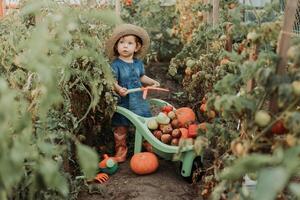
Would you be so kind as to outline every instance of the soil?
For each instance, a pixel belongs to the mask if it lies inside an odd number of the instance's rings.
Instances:
[[[95,183],[89,185],[89,189],[80,193],[78,197],[79,200],[102,200],[100,199],[137,200],[141,199],[144,200],[160,200],[158,199],[167,200],[186,200],[200,198],[197,194],[197,189],[191,184],[184,180],[178,171],[178,164],[174,162],[160,159],[159,162],[159,167],[157,171],[151,174],[142,176],[134,174],[131,170],[129,164],[130,156],[133,154],[129,154],[127,161],[119,165],[119,169],[116,174],[110,176],[107,182],[101,184]],[[153,65],[146,67],[146,74],[153,79],[157,80],[161,83],[161,87],[170,89],[171,93],[159,92],[150,92],[149,97],[159,98],[169,102],[176,107],[182,103],[179,99],[174,96],[174,92],[178,92],[182,91],[181,86],[173,80],[167,76],[167,68],[168,64],[160,63],[162,64],[156,63]]]

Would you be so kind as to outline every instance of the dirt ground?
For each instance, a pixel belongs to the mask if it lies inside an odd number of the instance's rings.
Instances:
[[[100,200],[105,199],[110,200],[114,199],[123,200],[185,200],[196,199],[197,195],[195,189],[181,177],[177,171],[176,164],[170,161],[160,160],[159,161],[160,166],[156,172],[152,174],[142,176],[134,174],[131,170],[129,164],[129,159],[124,163],[120,164],[119,169],[116,174],[112,175],[106,183],[102,184],[93,185],[92,187],[97,187],[88,191],[84,192],[79,195],[79,200]]]
[[[90,187],[89,191],[84,191],[79,194],[78,200],[99,200],[103,199],[134,200],[161,200],[184,200],[197,199],[201,198],[197,194],[197,189],[183,179],[178,171],[178,166],[175,162],[159,159],[159,168],[155,173],[147,175],[141,176],[134,174],[131,170],[129,164],[130,156],[126,162],[119,165],[119,169],[117,173],[111,176],[107,182],[103,184],[95,184],[88,186]],[[146,73],[148,76],[157,80],[161,83],[161,87],[170,89],[171,93],[163,93],[151,92],[149,97],[156,97],[167,101],[175,106],[179,106],[182,102],[172,94],[175,92],[179,92],[182,90],[180,85],[167,77],[167,64],[156,64],[151,67],[146,67]]]

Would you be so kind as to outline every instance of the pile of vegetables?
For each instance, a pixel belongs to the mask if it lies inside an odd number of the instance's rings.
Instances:
[[[176,109],[175,110],[173,106],[168,105],[161,107],[161,112],[156,116],[148,120],[147,125],[155,137],[163,143],[168,144],[175,146],[179,145],[181,139],[193,138],[192,139],[197,137],[199,127],[196,121],[196,116],[192,109],[187,107],[184,107]]]

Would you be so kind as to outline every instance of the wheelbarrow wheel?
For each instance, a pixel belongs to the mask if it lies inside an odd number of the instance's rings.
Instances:
[[[191,172],[190,176],[186,177],[184,177],[182,176],[184,180],[188,182],[189,183],[199,182],[200,181],[203,174],[201,170],[203,167],[202,160],[200,156],[197,157],[193,160]],[[182,162],[180,162],[179,167],[179,172],[181,172],[182,164]]]

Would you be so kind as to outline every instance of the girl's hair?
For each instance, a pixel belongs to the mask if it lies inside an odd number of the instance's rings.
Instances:
[[[117,45],[121,38],[128,36],[131,36],[129,35],[125,35],[121,37],[116,41],[116,42],[114,46],[114,52],[115,56],[118,56],[119,54],[117,49]],[[142,47],[143,43],[140,37],[139,37],[135,35],[131,35],[135,37],[135,41],[136,43],[141,45]]]

